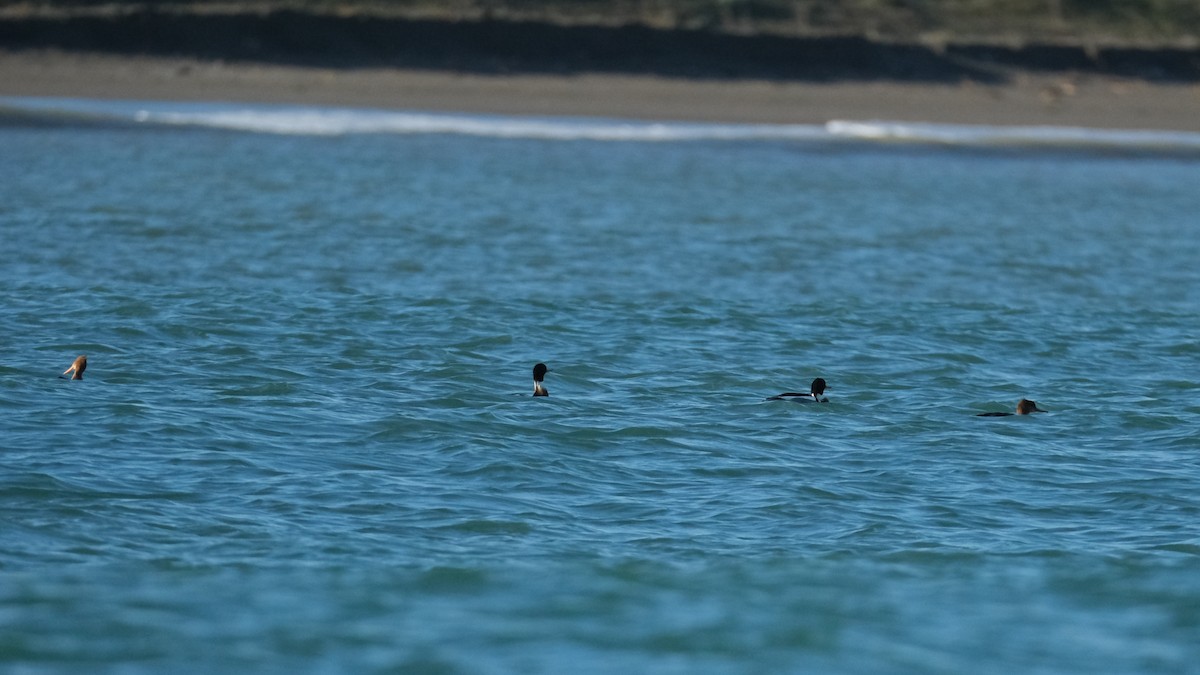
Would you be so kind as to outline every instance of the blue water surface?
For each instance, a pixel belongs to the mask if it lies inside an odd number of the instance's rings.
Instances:
[[[0,129],[0,668],[9,672],[844,673],[1189,673],[1200,663],[1200,344],[1199,159],[1194,154],[1099,146],[937,144],[759,135],[512,136],[501,119],[495,133],[293,128],[250,131],[202,125],[15,116]],[[782,391],[802,391],[819,375],[832,385],[826,406],[763,400]],[[1035,399],[1048,414],[984,419],[974,413],[1012,409],[1022,396]],[[532,398],[531,367],[547,362],[549,398]],[[89,355],[83,382],[56,378],[79,353]]]

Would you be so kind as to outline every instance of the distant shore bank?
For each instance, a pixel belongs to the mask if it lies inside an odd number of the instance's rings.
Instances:
[[[821,123],[834,119],[873,119],[971,124],[1076,126],[1200,131],[1200,50],[1127,48],[1101,50],[1070,47],[924,46],[876,42],[861,38],[793,38],[659,30],[640,27],[580,27],[488,21],[439,22],[363,17],[317,17],[295,12],[196,15],[142,11],[111,16],[0,17],[0,95],[183,100],[218,100],[506,114],[570,115],[729,122]]]
[[[360,13],[346,14],[279,9],[268,11],[165,11],[144,7],[121,11],[46,13],[0,13],[0,47],[8,51],[40,49],[315,67],[432,69],[481,74],[611,74],[703,79],[754,79],[809,82],[872,81],[1003,84],[1014,72],[1061,73],[1132,78],[1165,83],[1200,83],[1200,47],[1024,42],[976,42],[874,39],[860,34],[789,35],[694,29],[667,29],[638,24],[568,24],[546,21],[488,19],[454,20]]]

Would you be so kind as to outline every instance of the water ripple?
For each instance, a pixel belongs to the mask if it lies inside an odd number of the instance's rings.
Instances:
[[[1018,671],[1188,672],[1196,653],[1200,389],[1193,382],[1197,305],[1195,163],[1179,159],[807,147],[777,142],[636,144],[421,137],[290,138],[211,131],[2,128],[7,178],[0,182],[0,336],[0,499],[7,536],[0,562],[4,658],[17,665],[141,669],[509,672]],[[767,401],[827,377],[829,405]],[[976,412],[1011,410],[1022,396],[1036,399],[1048,414],[982,419]],[[549,398],[531,397],[531,366],[549,363]],[[90,357],[83,382],[56,378],[79,353]]]

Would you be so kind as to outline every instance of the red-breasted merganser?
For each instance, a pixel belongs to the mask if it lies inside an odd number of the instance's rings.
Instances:
[[[1046,410],[1040,409],[1034,401],[1026,399],[1021,399],[1017,405],[1015,413],[1005,412],[994,412],[980,413],[975,416],[994,417],[1020,415],[1025,415],[1037,412],[1047,412]]]
[[[79,355],[73,362],[71,366],[60,375],[60,378],[66,379],[65,376],[69,373],[74,373],[70,379],[75,380],[82,380],[84,371],[86,370],[87,364],[87,359],[86,355]]]
[[[533,396],[548,396],[548,390],[544,387],[542,383],[545,375],[549,370],[544,363],[537,363],[533,368],[534,391]]]
[[[766,400],[783,400],[807,402],[828,402],[828,398],[824,397],[823,394],[827,387],[826,381],[822,378],[816,378],[811,384],[811,389],[810,393],[799,393],[789,392],[770,397]]]

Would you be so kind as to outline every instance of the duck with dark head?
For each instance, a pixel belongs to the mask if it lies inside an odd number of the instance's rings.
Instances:
[[[549,370],[544,363],[537,363],[533,368],[534,391],[533,396],[548,396],[548,390],[544,387],[543,382],[545,375]]]
[[[1040,409],[1034,401],[1023,398],[1018,402],[1015,413],[1005,412],[994,412],[980,413],[975,416],[992,417],[998,417],[1020,415],[1025,415],[1040,412],[1047,412],[1046,410]]]
[[[806,402],[814,402],[825,403],[829,401],[823,394],[828,387],[826,381],[822,378],[815,378],[810,385],[810,392],[804,393],[789,392],[770,397],[766,400],[784,400]]]

